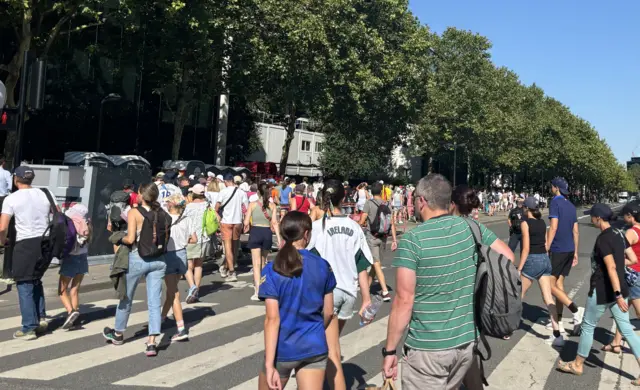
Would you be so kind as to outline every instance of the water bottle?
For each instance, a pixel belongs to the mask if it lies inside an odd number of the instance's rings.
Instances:
[[[363,326],[373,320],[377,312],[380,308],[382,306],[383,302],[382,298],[378,297],[379,296],[374,296],[371,304],[366,307],[361,317],[360,326]]]

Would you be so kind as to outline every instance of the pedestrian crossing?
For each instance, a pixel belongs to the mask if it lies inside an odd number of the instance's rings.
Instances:
[[[5,388],[2,383],[24,383],[34,388],[86,388],[96,380],[95,387],[121,389],[148,388],[186,389],[204,381],[218,384],[210,388],[236,390],[254,390],[258,388],[258,372],[263,361],[264,337],[262,326],[264,307],[258,303],[220,310],[221,304],[209,302],[184,305],[185,317],[192,319],[189,325],[190,343],[168,345],[156,359],[147,359],[143,353],[146,332],[142,332],[132,339],[133,327],[148,323],[148,314],[144,302],[135,300],[124,345],[118,346],[103,343],[101,332],[105,326],[113,326],[114,317],[86,322],[79,330],[69,331],[58,329],[33,341],[0,339],[0,388]],[[559,354],[547,344],[545,338],[552,333],[542,325],[534,323],[518,331],[524,333],[502,357],[497,355],[489,376],[490,389],[549,389],[549,376],[553,375]],[[364,327],[347,326],[341,338],[341,353],[346,374],[353,389],[369,386],[383,386],[380,351],[385,341],[389,317],[387,309],[371,324]],[[585,384],[584,389],[632,389],[630,382],[639,370],[635,358],[627,352],[619,356],[611,353],[601,355],[603,362],[597,380]],[[85,304],[85,313],[113,310],[116,300],[106,299]],[[0,335],[6,335],[19,325],[19,316],[0,319]],[[77,384],[78,378],[88,378],[84,385],[78,387],[64,386],[69,381]],[[164,329],[158,340],[169,339],[175,329]],[[401,359],[396,389],[402,389],[400,378],[403,364]],[[290,380],[287,389],[298,389],[295,380]],[[354,367],[359,370],[359,379],[354,380]],[[233,373],[222,380],[220,372]],[[63,352],[51,355],[52,348]],[[502,340],[491,340],[496,343],[510,343]],[[50,314],[63,314],[58,309]],[[585,370],[595,370],[590,366],[585,366]]]

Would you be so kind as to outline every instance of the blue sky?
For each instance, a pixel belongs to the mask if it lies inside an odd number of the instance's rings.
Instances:
[[[620,162],[628,160],[635,147],[636,156],[640,156],[640,24],[637,19],[640,14],[640,1],[634,0],[595,1],[588,0],[410,0],[410,10],[433,31],[440,33],[450,26],[479,33],[489,38],[494,46],[491,51],[494,64],[508,67],[517,73],[525,84],[537,83],[548,94],[569,107],[574,113],[590,122],[607,142]]]

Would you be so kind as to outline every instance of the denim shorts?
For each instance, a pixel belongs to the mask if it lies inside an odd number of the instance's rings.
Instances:
[[[182,249],[177,251],[169,251],[165,253],[164,257],[166,264],[166,268],[165,275],[171,274],[184,275],[187,270],[187,253],[186,249]]]
[[[638,280],[636,284],[634,286],[630,286],[629,290],[630,292],[629,299],[631,300],[640,299],[640,280]]]
[[[72,278],[77,275],[81,275],[88,274],[88,254],[84,254],[76,255],[70,255],[63,259],[59,272],[59,275]]]
[[[550,276],[552,272],[552,268],[550,259],[547,254],[529,254],[524,265],[522,269],[522,275],[532,280],[537,280],[544,276]]]
[[[338,288],[333,289],[334,311],[334,315],[337,315],[338,319],[343,320],[347,320],[352,318],[355,305],[356,297]]]

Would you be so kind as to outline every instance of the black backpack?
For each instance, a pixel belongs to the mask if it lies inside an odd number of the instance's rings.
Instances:
[[[120,224],[125,222],[122,215],[124,211],[130,202],[130,193],[123,190],[119,190],[112,193],[109,200],[108,211],[109,220],[110,220],[112,224]]]
[[[138,250],[140,257],[157,257],[163,254],[167,251],[167,245],[170,237],[170,233],[172,222],[170,215],[160,208],[156,210],[147,211],[142,206],[137,209],[143,217],[143,222],[138,243]]]
[[[41,187],[41,190],[46,196],[50,204],[51,219],[43,235],[43,241],[48,240],[48,250],[43,255],[46,261],[50,262],[54,257],[61,260],[67,257],[73,249],[76,243],[76,237],[77,233],[72,220],[67,216],[59,211],[49,191]]]

